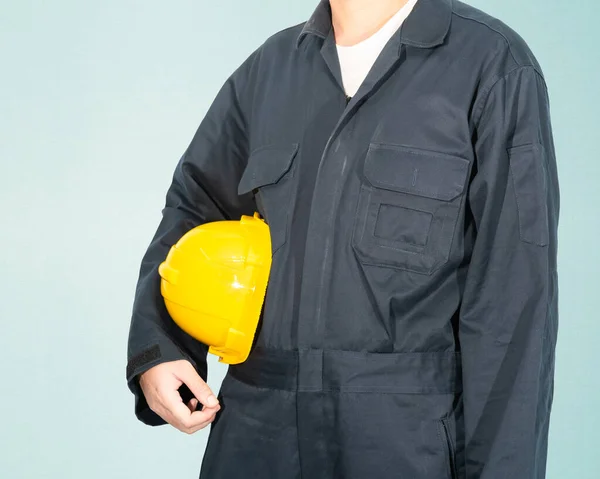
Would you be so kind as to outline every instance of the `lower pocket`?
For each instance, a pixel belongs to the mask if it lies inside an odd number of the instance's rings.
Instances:
[[[441,447],[443,448],[447,465],[447,479],[458,479],[456,464],[456,451],[454,439],[455,434],[454,427],[454,423],[449,417],[445,417],[438,420],[438,436],[440,440]]]

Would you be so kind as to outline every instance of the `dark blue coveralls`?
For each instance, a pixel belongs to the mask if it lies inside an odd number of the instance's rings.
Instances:
[[[183,333],[168,316],[160,292],[157,268],[171,246],[188,230],[202,223],[261,213],[271,227],[273,264],[261,321],[249,360],[229,368],[218,395],[223,406],[212,425],[200,475],[201,479],[536,479],[545,477],[548,429],[553,394],[554,356],[557,333],[557,234],[559,190],[546,84],[538,62],[522,38],[502,22],[456,0],[419,0],[400,30],[389,41],[357,93],[349,101],[343,90],[328,1],[322,1],[308,22],[280,31],[265,41],[224,83],[174,172],[161,222],[142,262],[129,336],[127,382],[136,397],[135,414],[144,424],[159,425],[165,422],[149,408],[139,387],[138,374],[161,362],[186,358],[205,379],[207,347]]]

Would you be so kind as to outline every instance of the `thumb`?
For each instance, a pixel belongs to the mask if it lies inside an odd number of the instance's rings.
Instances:
[[[190,363],[186,363],[181,369],[177,371],[177,375],[180,380],[187,385],[190,390],[194,395],[204,406],[211,407],[216,407],[219,403],[218,399],[215,397],[207,383],[202,379],[195,369]]]

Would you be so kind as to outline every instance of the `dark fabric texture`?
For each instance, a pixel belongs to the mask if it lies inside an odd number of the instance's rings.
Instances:
[[[146,404],[138,385],[139,374],[160,362],[187,358],[205,379],[207,347],[180,331],[165,311],[157,270],[171,246],[188,230],[202,223],[261,213],[271,227],[273,261],[261,319],[249,359],[230,368],[218,394],[223,406],[212,425],[200,475],[201,479],[497,479],[501,478],[540,479],[545,477],[558,322],[557,247],[559,188],[547,89],[540,65],[523,39],[503,23],[459,1],[419,0],[400,30],[391,38],[356,94],[349,99],[343,90],[328,1],[321,1],[310,20],[272,35],[227,79],[175,169],[161,221],[142,261],[129,334],[127,381],[136,398],[136,416],[147,425],[165,424]]]

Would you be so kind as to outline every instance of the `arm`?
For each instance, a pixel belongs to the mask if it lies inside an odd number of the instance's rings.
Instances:
[[[160,363],[182,359],[187,359],[206,382],[207,377],[206,358],[208,347],[185,333],[172,321],[166,309],[160,290],[160,278],[157,270],[158,266],[166,257],[169,250],[187,231],[203,223],[228,219],[238,219],[243,214],[252,215],[255,207],[251,196],[237,197],[237,186],[244,169],[247,156],[247,119],[248,81],[256,51],[230,76],[220,90],[198,128],[190,144],[176,166],[171,184],[168,190],[160,224],[142,260],[134,301],[129,333],[126,374],[128,386],[135,396],[135,413],[137,418],[145,424],[154,425],[166,424],[164,420],[149,409],[139,384],[139,375]],[[185,402],[190,396],[190,390],[183,387],[182,395]]]
[[[462,352],[465,433],[466,479],[536,479],[545,477],[548,428],[553,394],[554,356],[558,325],[556,256],[559,207],[559,191],[547,93],[543,78],[531,65],[516,69],[497,81],[475,111],[475,140],[476,170],[472,178],[468,198],[472,221],[466,232],[473,245],[460,312],[459,337]]]

